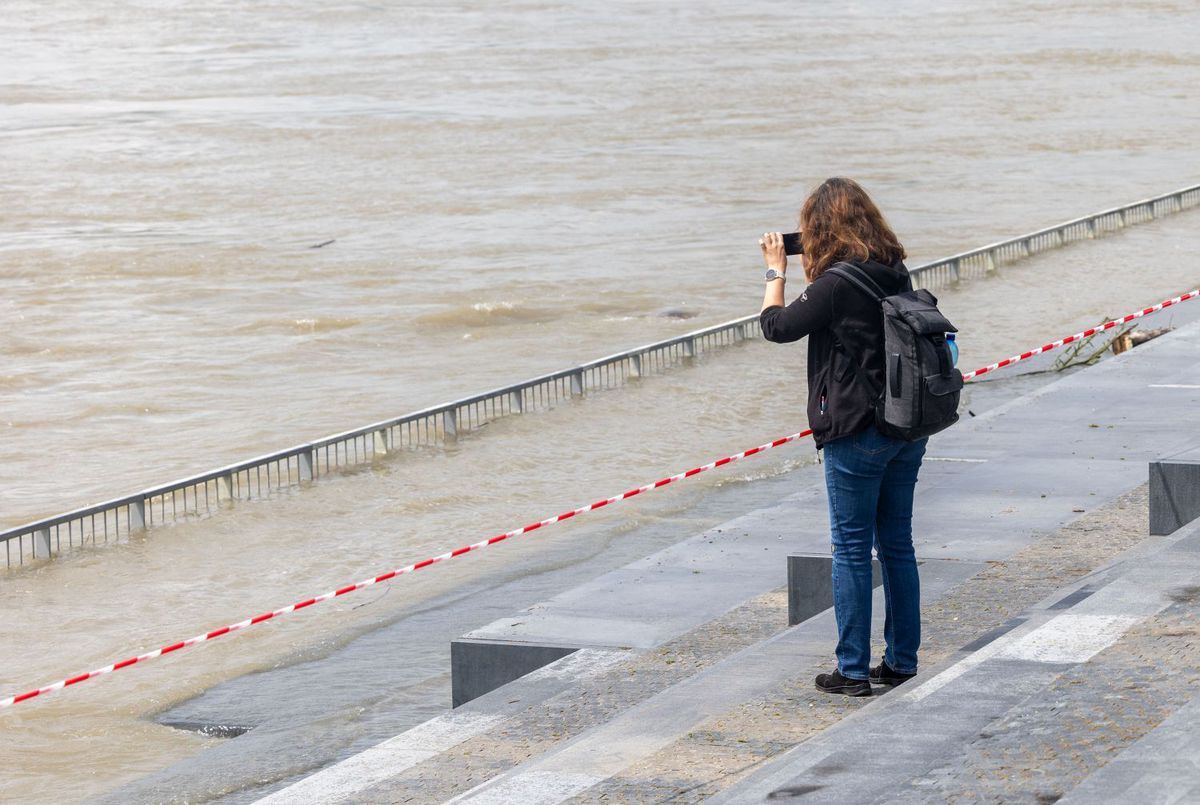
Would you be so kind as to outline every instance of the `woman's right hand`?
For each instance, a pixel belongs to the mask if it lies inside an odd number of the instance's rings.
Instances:
[[[785,272],[787,264],[787,257],[781,233],[777,232],[764,233],[759,242],[768,269],[774,269],[781,274]]]

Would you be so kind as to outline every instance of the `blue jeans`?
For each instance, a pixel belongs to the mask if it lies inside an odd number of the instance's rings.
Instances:
[[[908,442],[882,435],[873,425],[865,431],[829,442],[824,447],[824,466],[828,492],[833,556],[832,576],[838,635],[836,654],[841,675],[858,681],[869,677],[872,594],[871,551],[875,548],[881,566],[886,610],[884,632],[886,647],[884,658],[890,668],[901,673],[916,673],[920,636],[919,580],[912,538],[913,493],[928,439]]]

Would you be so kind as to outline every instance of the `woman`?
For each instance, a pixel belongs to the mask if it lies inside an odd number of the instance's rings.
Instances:
[[[823,449],[831,528],[833,589],[838,635],[836,670],[815,677],[821,691],[854,696],[871,695],[871,682],[894,687],[915,675],[920,637],[919,583],[911,529],[914,490],[927,439],[910,442],[883,435],[875,428],[873,389],[884,388],[883,320],[879,302],[828,269],[839,261],[853,264],[890,294],[911,289],[902,246],[866,192],[851,179],[831,178],[822,183],[804,202],[800,217],[803,270],[809,285],[784,308],[787,259],[780,233],[766,233],[760,241],[768,272],[760,325],[767,340],[784,344],[808,336],[808,417],[817,449]],[[886,611],[884,633],[887,648],[878,667],[870,668],[870,634],[872,591],[871,547],[875,548],[881,565]]]

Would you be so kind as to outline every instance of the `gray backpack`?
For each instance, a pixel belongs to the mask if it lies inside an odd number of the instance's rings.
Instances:
[[[957,412],[963,381],[961,372],[954,366],[945,333],[958,331],[938,310],[936,297],[926,289],[913,291],[909,281],[908,290],[889,296],[865,272],[851,264],[842,262],[830,267],[828,271],[846,280],[860,290],[881,303],[884,329],[885,373],[885,389],[869,388],[875,407],[876,426],[884,434],[909,441],[915,441],[947,428],[958,420]],[[856,356],[851,356],[859,367],[863,364]],[[859,372],[857,376],[868,382],[865,373]]]

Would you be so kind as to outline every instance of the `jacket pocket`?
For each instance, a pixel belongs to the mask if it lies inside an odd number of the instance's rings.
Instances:
[[[834,382],[840,385],[844,384],[855,372],[856,368],[853,361],[839,343],[835,342],[831,353],[832,373]]]
[[[830,430],[831,422],[829,407],[829,379],[830,371],[827,366],[820,369],[810,385],[810,394],[807,404],[807,412],[809,425],[817,441]]]

